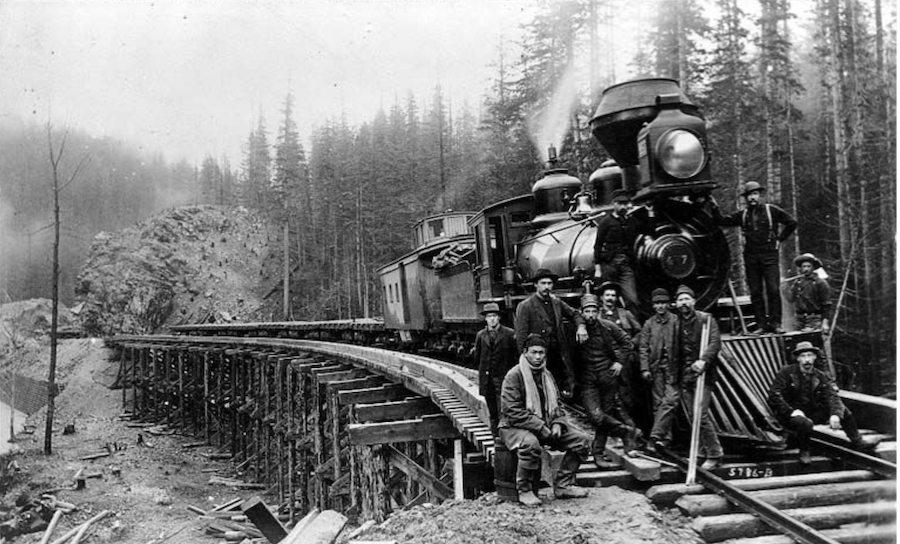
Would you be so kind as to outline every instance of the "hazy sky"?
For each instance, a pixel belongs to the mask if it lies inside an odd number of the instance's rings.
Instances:
[[[241,147],[262,110],[273,143],[283,100],[289,88],[296,97],[295,119],[306,137],[311,126],[345,111],[352,125],[372,118],[381,104],[389,108],[398,93],[402,99],[409,88],[420,101],[429,99],[437,80],[455,100],[467,99],[474,107],[489,84],[501,39],[518,40],[520,24],[532,18],[530,3],[520,0],[256,1],[252,2],[30,1],[0,1],[0,123],[30,121],[78,127],[94,135],[112,135],[164,153],[168,161],[183,157],[198,163],[205,154],[226,155],[239,164]]]

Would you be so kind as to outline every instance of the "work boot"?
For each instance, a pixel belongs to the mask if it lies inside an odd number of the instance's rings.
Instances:
[[[799,461],[801,465],[809,465],[811,462],[811,457],[809,449],[801,449],[799,452]]]
[[[721,463],[721,457],[714,458],[707,458],[705,462],[702,464],[701,468],[708,471],[711,471],[717,468]]]
[[[516,483],[518,494],[518,499],[520,503],[526,506],[533,507],[541,505],[541,500],[537,496],[533,487],[533,483],[537,470],[525,469],[520,464],[517,468]]]
[[[597,432],[591,446],[594,463],[600,468],[603,468],[599,465],[603,462],[609,462],[610,460],[606,455],[605,449],[608,438],[606,434]]]
[[[630,456],[636,451],[640,449],[643,438],[643,434],[641,430],[635,427],[630,427],[627,433],[623,438],[623,448],[625,453]]]
[[[575,479],[577,471],[581,463],[581,459],[579,455],[572,451],[567,451],[564,457],[557,473],[554,485],[554,494],[557,499],[578,498],[582,498],[588,495],[587,489],[575,485]]]

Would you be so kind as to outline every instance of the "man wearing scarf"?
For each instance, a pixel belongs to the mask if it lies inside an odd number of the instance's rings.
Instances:
[[[518,362],[506,375],[502,384],[501,405],[500,436],[509,450],[516,451],[518,460],[516,483],[520,502],[527,506],[537,506],[541,503],[532,484],[540,470],[541,454],[545,445],[566,452],[554,481],[554,493],[556,498],[578,498],[587,496],[587,490],[574,485],[576,473],[580,465],[587,457],[590,441],[589,435],[578,428],[566,417],[559,404],[559,392],[554,378],[546,368],[547,342],[540,334],[530,334],[525,341],[525,350]]]

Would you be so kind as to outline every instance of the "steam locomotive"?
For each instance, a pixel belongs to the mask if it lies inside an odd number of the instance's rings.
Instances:
[[[703,205],[716,185],[710,174],[710,156],[705,133],[705,122],[698,108],[684,95],[675,80],[658,78],[629,81],[605,89],[591,123],[593,135],[612,157],[583,183],[560,165],[551,146],[548,167],[529,193],[493,204],[476,213],[456,212],[431,216],[415,224],[416,249],[379,269],[385,329],[394,330],[401,346],[466,352],[475,331],[484,325],[478,311],[483,303],[496,301],[505,312],[504,321],[511,323],[516,305],[530,293],[535,272],[545,267],[560,276],[554,292],[575,307],[594,271],[593,251],[598,219],[612,211],[611,196],[616,189],[628,189],[637,207],[631,213],[648,213],[655,227],[635,240],[635,273],[641,313],[651,312],[650,291],[661,286],[673,292],[680,283],[690,286],[697,295],[697,308],[713,307],[728,282],[729,248],[723,232],[713,222]]]

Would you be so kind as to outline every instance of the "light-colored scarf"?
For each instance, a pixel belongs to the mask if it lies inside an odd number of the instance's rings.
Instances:
[[[540,396],[533,375],[533,369],[523,353],[519,359],[518,365],[519,365],[525,387],[525,394],[526,398],[525,402],[527,410],[537,415],[540,419],[545,420],[545,413],[548,418],[555,413],[558,407],[558,390],[554,380],[550,372],[546,370],[546,360],[540,369],[542,378],[545,400],[545,404],[542,408],[540,404]]]

